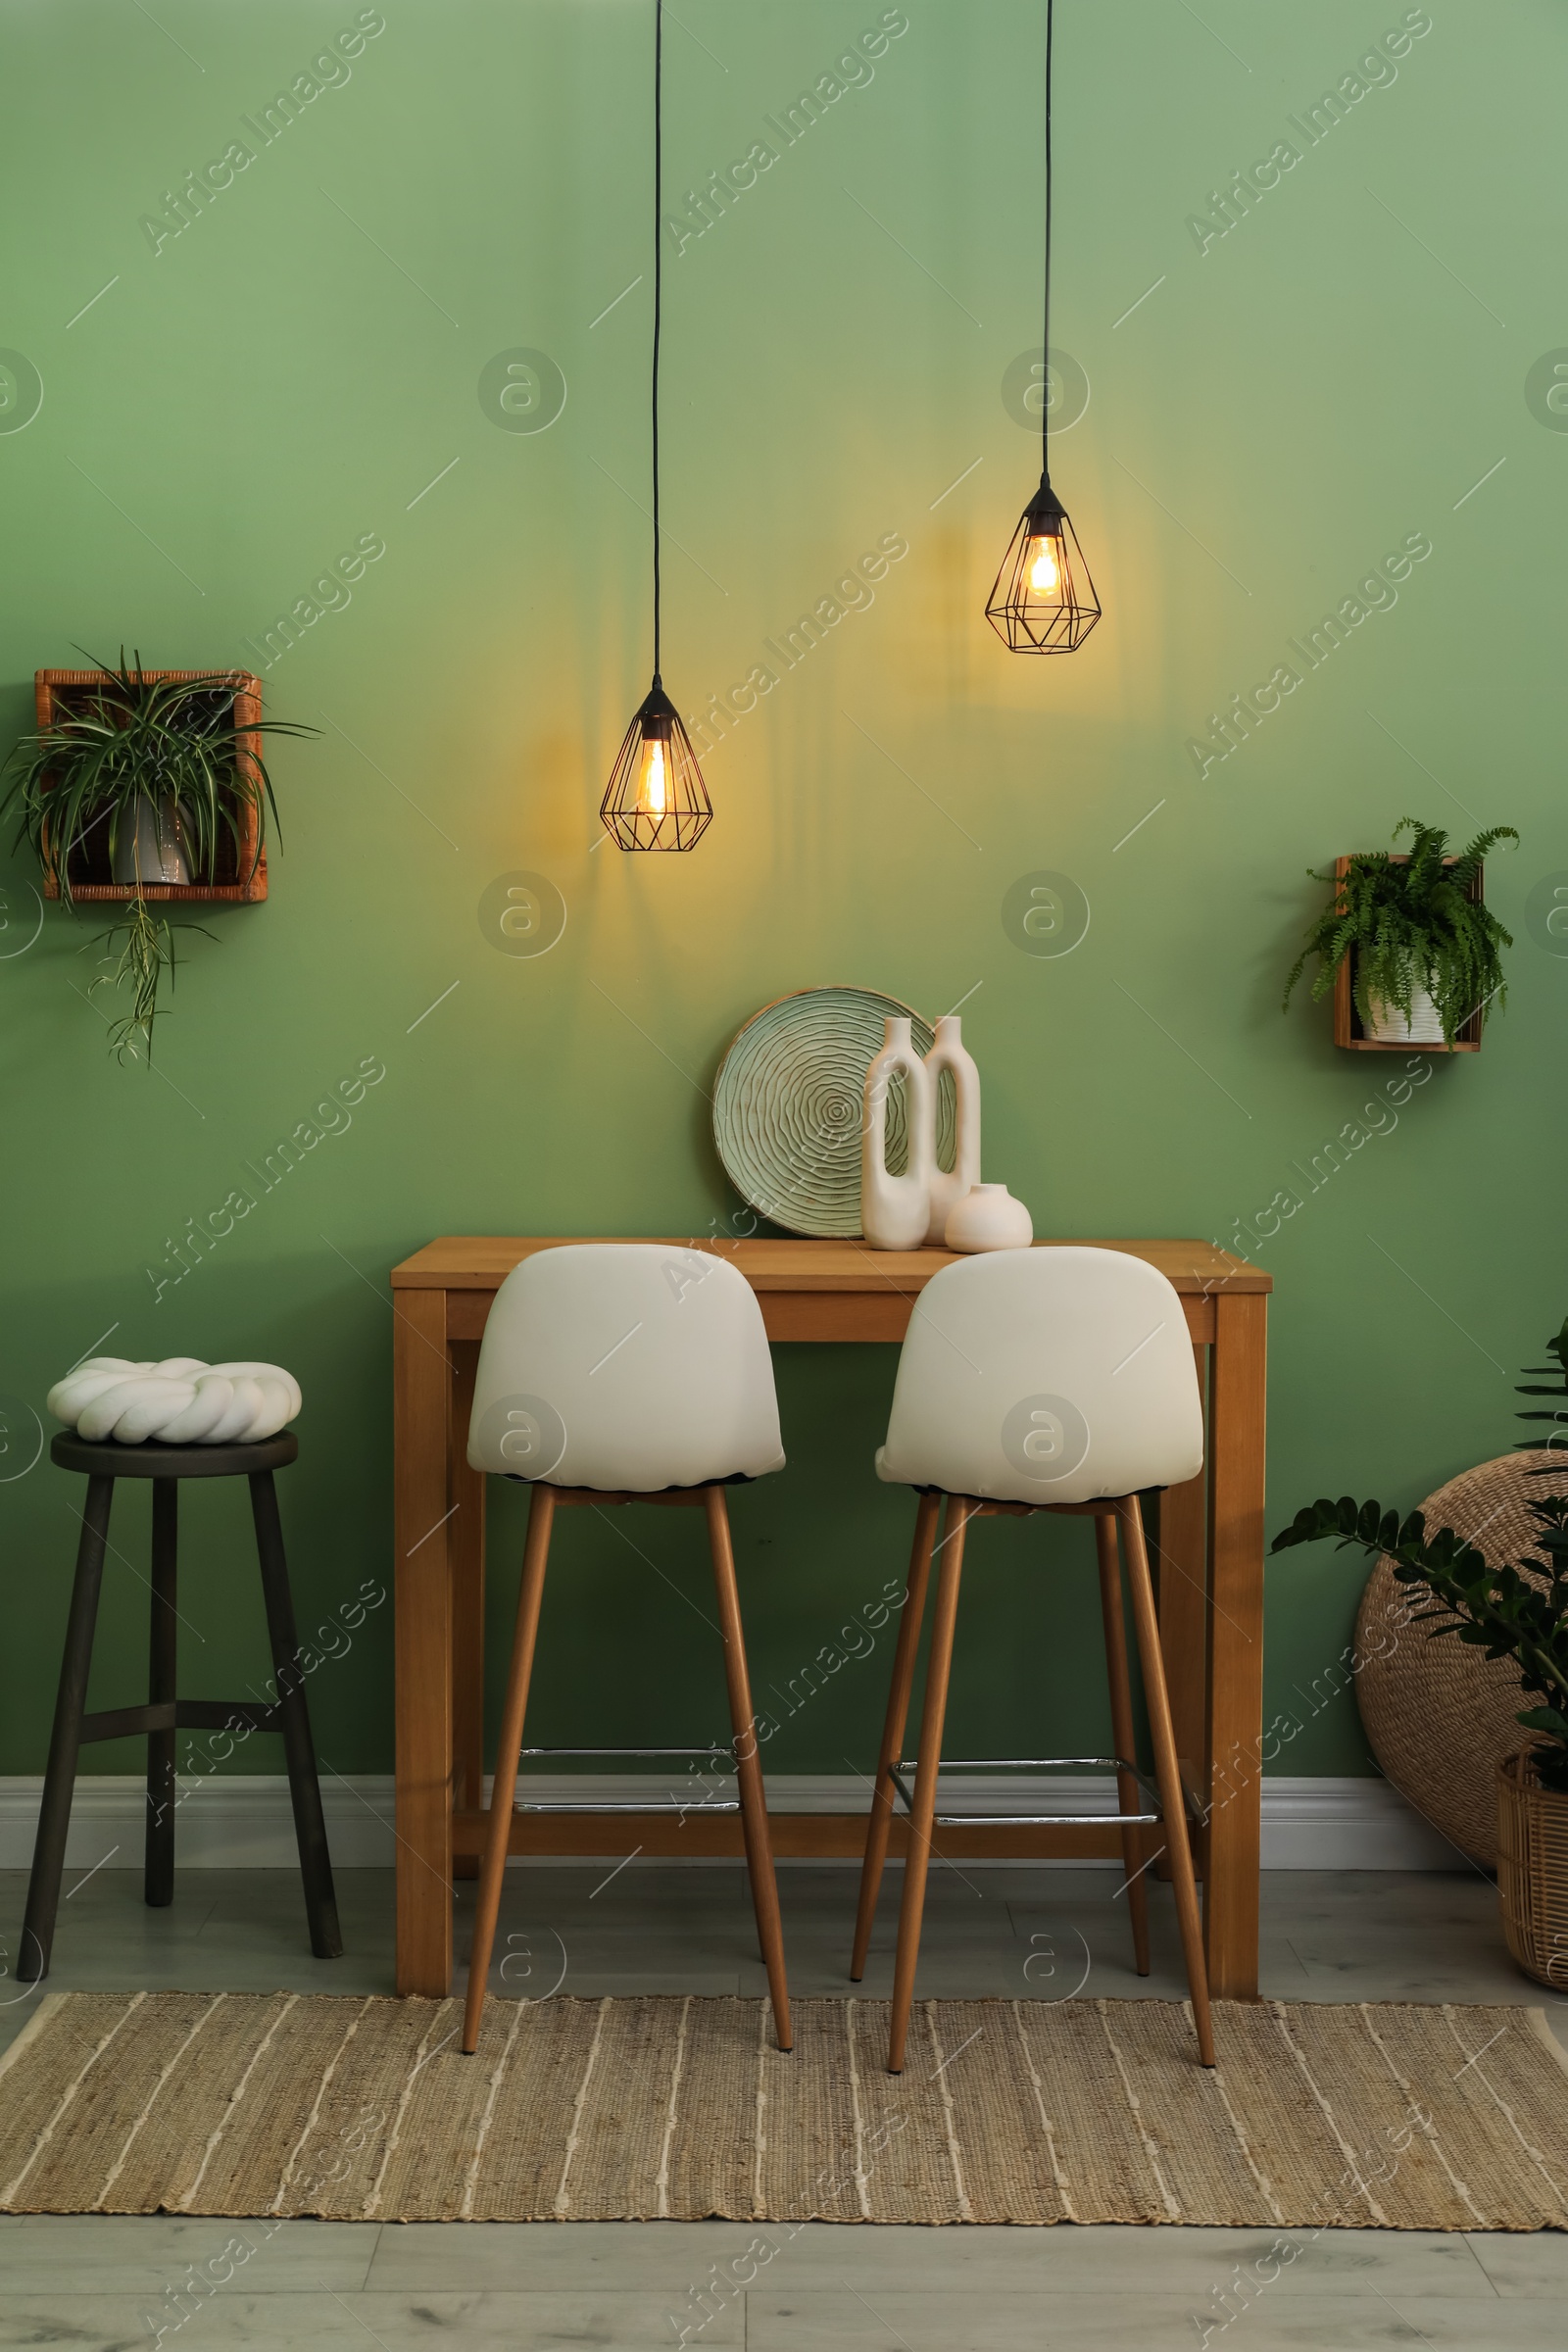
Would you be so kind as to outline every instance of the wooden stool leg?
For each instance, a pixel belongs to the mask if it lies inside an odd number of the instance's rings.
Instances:
[[[497,1749],[481,1872],[478,1887],[462,2043],[464,2054],[475,2053],[485,2000],[487,1976],[500,1905],[525,1715],[555,1507],[555,1492],[546,1485],[535,1485],[532,1490],[511,1666]]]
[[[1114,1750],[1119,1758],[1131,1762],[1136,1754],[1134,1720],[1115,1521],[1111,1514],[1094,1518],[1100,1577]],[[1147,1888],[1142,1838],[1137,1825],[1125,1824],[1121,1831],[1126,1885],[1137,1973],[1146,1977],[1151,1971]],[[1117,1775],[1118,1804],[1123,1813],[1145,1809],[1138,1782],[1130,1772]]]
[[[710,1485],[705,1494],[707,1521],[724,1653],[724,1662],[740,1793],[743,1831],[758,1932],[766,1971],[778,2047],[788,2052],[793,2042],[779,1904],[748,1671],[724,1489]]]
[[[177,1614],[176,1610],[178,1481],[161,1478],[153,1481],[149,1698],[152,1704],[172,1704],[177,1697]],[[149,1906],[166,1907],[172,1901],[174,1879],[174,1837],[176,1790],[176,1731],[172,1728],[147,1734],[147,1812],[144,1864],[144,1900]]]
[[[949,1498],[926,1679],[914,1797],[911,1809],[896,1958],[888,2065],[889,2073],[902,2073],[915,1979],[966,1527],[974,1506],[962,1496]]]
[[[1120,1499],[1114,1507],[1122,1532],[1156,1775],[1164,1819],[1164,1831],[1200,2056],[1205,2067],[1215,2064],[1207,1982],[1193,1858],[1146,1545],[1137,1495]]]
[[[941,1500],[935,1493],[919,1498],[905,1604],[897,1640],[889,1697],[870,1808],[850,1976],[858,1984],[863,1977],[888,1847],[895,1794],[888,1768],[898,1760],[905,1734]]]
[[[88,1484],[31,1872],[17,1974],[20,1982],[36,1982],[48,1974],[79,1748],[114,1485],[112,1477],[91,1477]]]
[[[343,1948],[287,1567],[272,1474],[266,1471],[250,1474],[248,1480],[277,1697],[275,1718],[282,1736],[312,1950],[319,1958],[341,1957]]]

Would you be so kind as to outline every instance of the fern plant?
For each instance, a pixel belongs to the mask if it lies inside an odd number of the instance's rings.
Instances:
[[[1386,1554],[1400,1585],[1423,1589],[1432,1605],[1413,1612],[1417,1621],[1433,1621],[1433,1638],[1448,1635],[1485,1649],[1488,1659],[1511,1657],[1518,1666],[1522,1690],[1538,1701],[1515,1717],[1523,1728],[1542,1736],[1532,1750],[1542,1786],[1568,1794],[1568,1496],[1547,1494],[1528,1506],[1537,1523],[1536,1547],[1516,1564],[1490,1565],[1479,1548],[1448,1527],[1428,1538],[1423,1512],[1415,1511],[1403,1519],[1375,1500],[1320,1498],[1302,1509],[1271,1544],[1272,1552],[1327,1538],[1338,1538],[1339,1547],[1359,1546],[1372,1557]],[[1560,1380],[1547,1388],[1516,1383],[1516,1394],[1568,1397],[1568,1324],[1546,1346],[1556,1364],[1528,1370],[1557,1370]],[[1516,1417],[1568,1424],[1568,1411],[1530,1409]],[[1520,1450],[1554,1448],[1556,1435],[1520,1441]],[[1549,1476],[1557,1465],[1548,1463],[1533,1475]]]
[[[122,648],[119,667],[96,662],[93,681],[61,710],[52,724],[20,740],[10,758],[14,778],[0,809],[19,806],[18,844],[27,841],[74,912],[72,858],[101,826],[112,869],[122,838],[131,843],[134,879],[125,911],[101,938],[107,951],[121,941],[118,960],[91,985],[128,989],[131,1012],[111,1025],[110,1046],[121,1059],[150,1058],[165,974],[172,985],[175,968],[173,931],[181,926],[148,912],[135,847],[145,819],[156,835],[172,821],[193,881],[212,881],[224,837],[233,840],[237,861],[253,812],[255,853],[241,879],[249,879],[265,842],[268,815],[278,816],[270,774],[253,738],[264,733],[303,738],[320,733],[317,727],[274,719],[236,725],[233,700],[242,680],[237,672],[214,672],[190,680],[149,675],[136,653],[128,665]]]
[[[1413,837],[1407,857],[1380,851],[1355,854],[1344,878],[1308,869],[1311,879],[1335,886],[1332,902],[1308,928],[1305,946],[1285,983],[1283,1010],[1311,956],[1320,960],[1310,993],[1315,1001],[1329,993],[1345,956],[1353,956],[1353,998],[1365,1028],[1374,1026],[1374,999],[1412,1020],[1416,991],[1424,990],[1433,998],[1448,1048],[1465,1022],[1506,1003],[1500,950],[1514,942],[1491,909],[1468,894],[1487,854],[1499,839],[1519,840],[1514,828],[1502,825],[1481,832],[1449,860],[1446,832],[1406,817],[1395,828],[1395,843],[1406,831]]]

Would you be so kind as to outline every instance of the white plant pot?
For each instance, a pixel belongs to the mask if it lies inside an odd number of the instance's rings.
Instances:
[[[952,1209],[945,1228],[946,1246],[951,1250],[967,1253],[1030,1248],[1033,1241],[1032,1217],[1026,1205],[1011,1196],[1004,1184],[978,1183]]]
[[[187,884],[190,878],[188,863],[179,833],[176,805],[172,794],[160,799],[156,810],[146,800],[139,800],[134,807],[134,823],[128,822],[123,811],[118,821],[112,871],[117,884]]]
[[[1433,999],[1427,991],[1418,987],[1412,993],[1412,1017],[1408,1021],[1398,1007],[1376,997],[1368,998],[1368,1035],[1375,1042],[1387,1044],[1443,1045],[1445,1041],[1441,1017]]]

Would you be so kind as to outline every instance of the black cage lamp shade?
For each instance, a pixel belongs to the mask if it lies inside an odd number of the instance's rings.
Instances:
[[[693,747],[676,710],[661,685],[656,682],[633,717],[620,748],[601,808],[601,817],[622,851],[686,851],[694,847],[711,820],[711,805]]]
[[[1102,614],[1096,591],[1070,519],[1047,480],[1043,481],[1016,527],[987,604],[987,616],[1012,652],[1030,654],[1068,653],[1077,649]]]

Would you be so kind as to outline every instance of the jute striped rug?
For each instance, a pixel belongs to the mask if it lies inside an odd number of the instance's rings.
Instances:
[[[289,1995],[70,1993],[50,1996],[0,2068],[0,2208],[13,2212],[179,2213],[397,2220],[701,2219],[906,2223],[1097,2222],[1465,2230],[1568,2229],[1568,2115],[1563,2057],[1539,2012],[1516,2008],[1220,2004],[1217,2071],[1198,2067],[1185,2007],[1156,2001],[938,2001],[919,2004],[905,2075],[885,2074],[886,2005],[839,1998],[799,2001],[794,2054],[773,2050],[766,2003],[735,1998],[490,2000],[477,2058],[458,2053],[458,2002]]]

